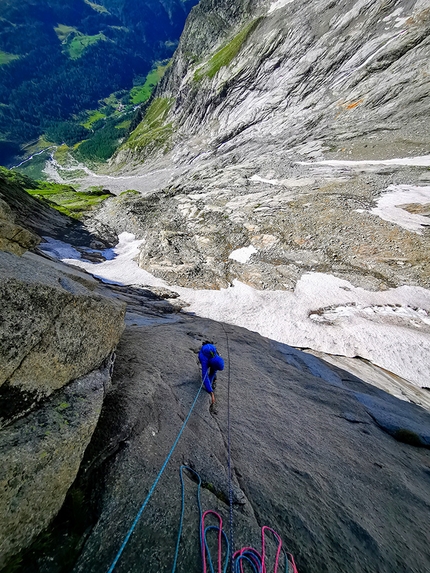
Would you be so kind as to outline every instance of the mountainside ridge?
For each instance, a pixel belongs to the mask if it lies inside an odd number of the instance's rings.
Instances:
[[[216,119],[220,126],[207,134],[215,147],[221,141],[227,141],[247,127],[252,133],[238,140],[242,145],[253,137],[267,136],[269,128],[273,139],[282,134],[282,148],[287,149],[304,141],[310,136],[314,139],[334,137],[334,141],[376,131],[409,129],[395,122],[412,115],[407,106],[415,105],[414,115],[423,117],[428,108],[428,78],[425,73],[430,21],[430,14],[424,1],[396,2],[350,2],[341,7],[312,0],[299,5],[295,2],[276,3],[262,2],[234,4],[227,12],[233,24],[221,32],[208,21],[198,17],[208,9],[203,1],[188,20],[171,69],[157,94],[179,98],[174,110],[180,134],[183,123],[188,137],[196,133],[202,120],[207,124]],[[204,59],[231,36],[231,29],[241,30],[232,14],[240,5],[242,21],[264,16],[253,36],[230,66],[222,67],[215,78],[202,78],[196,91],[191,72],[201,65],[190,57],[191,47],[196,44],[198,55]],[[290,121],[280,134],[279,119],[283,116]],[[227,8],[222,1],[213,6],[216,14]],[[402,82],[389,90],[390,81],[401,75]],[[424,126],[417,121],[415,127],[425,136]],[[259,124],[261,134],[251,131],[254,124]],[[198,38],[202,36],[212,38],[203,42],[203,50]],[[233,108],[237,111],[233,118],[227,111]]]

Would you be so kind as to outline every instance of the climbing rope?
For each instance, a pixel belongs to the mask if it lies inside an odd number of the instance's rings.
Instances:
[[[233,573],[234,535],[233,528],[233,499],[232,476],[231,451],[231,431],[230,408],[230,395],[231,377],[230,354],[230,347],[228,334],[223,323],[222,326],[226,337],[227,349],[228,378],[227,391],[227,429],[228,463],[228,477],[229,499],[229,543],[231,551],[231,558],[230,571]]]
[[[175,449],[184,430],[194,408],[203,387],[203,383],[202,383],[197,393],[193,403],[186,418],[185,419],[173,445],[162,466],[147,496],[139,510],[132,525],[126,535],[123,542],[110,567],[107,573],[112,573],[134,530],[155,489],[171,457]]]
[[[207,541],[207,532],[213,530],[218,532],[218,564],[217,573],[226,573],[229,562],[229,544],[227,536],[223,530],[222,518],[218,513],[212,510],[208,510],[201,516],[201,535],[203,540],[202,547],[202,555],[203,573],[207,573],[207,561],[209,564],[210,573],[215,573],[210,552]],[[205,527],[205,518],[209,515],[214,515],[218,520],[219,526],[209,526]],[[224,567],[222,567],[222,540],[224,539],[226,546],[226,555]]]
[[[281,538],[277,532],[268,526],[263,526],[261,531],[262,537],[262,551],[260,553],[251,547],[245,547],[233,554],[233,573],[244,573],[243,566],[243,562],[249,563],[252,568],[254,573],[267,573],[266,562],[266,543],[265,539],[266,531],[272,534],[275,538],[278,544],[273,572],[277,573],[279,565],[280,556],[282,551],[282,542]],[[285,566],[286,572],[298,573],[293,556],[284,552],[285,558]]]
[[[207,563],[209,566],[210,573],[215,573],[215,571],[207,539],[207,535],[209,531],[218,531],[218,568],[217,573],[227,573],[227,569],[229,562],[229,545],[227,536],[223,530],[221,517],[218,513],[211,510],[204,513],[202,512],[200,491],[202,483],[200,475],[189,466],[181,465],[179,470],[180,474],[181,488],[181,511],[179,527],[175,551],[174,560],[171,573],[175,573],[176,571],[180,542],[182,534],[185,505],[185,488],[183,472],[187,470],[193,474],[197,480],[197,500],[199,513],[200,533],[200,544],[203,568],[204,573],[207,573]],[[205,526],[205,520],[208,515],[214,515],[218,520],[219,526]],[[226,547],[226,554],[224,568],[222,565],[222,541],[224,540]]]
[[[197,499],[199,515],[199,534],[203,573],[227,573],[228,564],[233,564],[233,573],[244,573],[244,564],[251,568],[253,573],[269,573],[266,564],[266,533],[272,534],[277,544],[273,573],[278,573],[280,562],[281,552],[285,558],[285,564],[284,569],[285,573],[298,573],[293,556],[283,551],[281,538],[277,532],[268,526],[263,526],[261,532],[261,540],[262,548],[260,552],[251,547],[245,547],[235,552],[230,562],[230,544],[226,533],[224,532],[222,518],[217,512],[210,510],[203,512],[201,502],[201,493],[202,481],[200,476],[193,468],[183,465],[180,467],[181,495],[181,510],[179,527],[173,565],[171,573],[176,573],[179,549],[182,534],[185,506],[185,493],[184,470],[191,472],[197,480]],[[217,532],[217,548],[216,571],[209,547],[208,532]],[[208,516],[213,516],[218,521],[217,525],[206,525],[205,521]],[[225,556],[223,565],[223,541],[225,548]]]
[[[201,523],[202,517],[202,512],[200,492],[202,482],[201,481],[200,475],[188,466],[182,465],[180,467],[181,495],[181,511],[179,527],[175,551],[174,560],[172,568],[172,573],[175,573],[176,569],[179,550],[183,526],[183,522],[185,506],[185,486],[183,476],[183,470],[186,469],[195,475],[198,481],[197,482],[198,486],[197,491],[197,497],[199,513],[199,523]],[[202,537],[200,533],[200,547],[202,547]]]
[[[243,564],[247,563],[252,569],[254,573],[268,573],[266,567],[266,554],[265,535],[266,531],[270,532],[278,542],[273,573],[278,573],[280,555],[283,551],[285,558],[285,573],[298,573],[293,556],[284,552],[282,548],[282,542],[279,534],[268,526],[262,527],[262,549],[261,554],[252,547],[246,547],[234,553],[233,524],[233,500],[231,450],[230,397],[231,376],[230,371],[230,351],[228,334],[223,324],[222,326],[226,335],[227,345],[228,365],[227,420],[228,464],[229,507],[229,538],[223,530],[222,517],[216,512],[210,509],[202,514],[200,491],[202,482],[198,473],[190,467],[182,465],[180,469],[181,491],[181,510],[180,521],[172,569],[172,573],[176,571],[179,550],[183,526],[185,502],[185,488],[182,470],[186,469],[196,476],[198,485],[197,494],[200,528],[200,548],[202,557],[203,573],[208,573],[208,564],[210,573],[215,573],[214,567],[207,540],[207,534],[211,531],[217,531],[218,546],[217,573],[226,573],[230,562],[231,573],[244,573]],[[107,573],[112,573],[126,546],[170,459],[186,426],[204,385],[204,378],[200,387],[172,447],[122,543]],[[218,525],[205,526],[205,518],[210,515],[215,516],[218,520]],[[226,553],[224,567],[222,563],[222,551],[223,539],[226,547]]]

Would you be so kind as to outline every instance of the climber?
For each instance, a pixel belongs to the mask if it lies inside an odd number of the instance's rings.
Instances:
[[[213,344],[206,342],[201,347],[198,355],[202,368],[202,379],[206,390],[211,396],[212,404],[215,403],[213,384],[216,379],[216,372],[224,369],[224,361]]]

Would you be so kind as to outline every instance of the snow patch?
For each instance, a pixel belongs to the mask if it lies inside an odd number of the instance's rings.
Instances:
[[[247,263],[252,255],[253,254],[259,251],[251,244],[250,246],[234,250],[229,256],[229,258],[237,261],[241,263]]]
[[[280,185],[281,183],[279,180],[275,179],[268,179],[261,177],[258,175],[254,175],[249,179],[252,181],[256,182],[260,182],[267,183],[271,185]]]
[[[424,204],[430,203],[430,186],[422,186],[422,187],[407,185],[392,185],[387,188],[387,192],[378,199],[377,206],[370,211],[373,214],[378,216],[384,220],[394,223],[406,229],[422,235],[422,226],[430,226],[430,218],[422,215],[410,213],[400,206],[413,203]]]
[[[396,22],[394,25],[395,28],[399,28],[403,26],[410,18],[411,17],[406,17],[404,18],[396,18]]]
[[[270,179],[264,178],[258,175],[253,175],[250,179],[250,181],[257,182],[266,183],[275,186],[282,186],[290,188],[301,187],[312,185],[315,183],[315,179],[311,178],[292,178],[279,180],[277,179]]]
[[[295,0],[278,0],[271,5],[269,10],[268,13],[269,14],[293,2]]]
[[[300,348],[308,348],[330,354],[352,357],[359,356],[404,378],[419,387],[426,385],[430,377],[430,339],[424,311],[428,315],[430,308],[430,291],[422,288],[405,286],[381,292],[371,292],[354,286],[349,282],[321,273],[307,273],[298,281],[294,293],[283,291],[258,291],[236,280],[234,286],[220,291],[198,291],[175,289],[190,306],[187,310],[201,316],[238,325],[260,333],[264,336]],[[345,319],[318,323],[310,316],[321,314],[329,307],[349,308],[348,315]],[[396,307],[397,311],[375,312],[377,307]],[[354,306],[368,311],[354,312],[349,307]],[[396,312],[402,320],[392,320]],[[419,320],[425,328],[416,328]]]
[[[167,287],[167,283],[144,270],[140,268],[135,260],[139,253],[139,248],[143,240],[137,240],[133,234],[125,232],[119,235],[119,244],[113,249],[109,250],[108,260],[98,263],[93,263],[82,259],[80,253],[75,249],[66,243],[51,239],[46,239],[48,242],[41,245],[40,249],[48,254],[57,258],[66,263],[72,264],[85,270],[106,283],[131,285],[132,284]],[[92,249],[86,249],[90,252],[99,252],[103,255],[104,251],[96,251]]]
[[[46,242],[39,246],[40,250],[53,257],[62,260],[68,259],[79,260],[81,259],[81,254],[73,247],[71,245],[61,241],[53,239],[49,237],[42,237]]]
[[[430,318],[429,314],[426,310],[410,306],[390,305],[363,306],[363,305],[352,303],[348,305],[338,306],[322,309],[317,313],[311,313],[308,318],[320,323],[328,323],[332,324],[336,321],[351,317],[355,315],[359,315],[366,318],[378,320],[380,316],[386,318],[400,324],[404,324],[422,328],[426,326],[430,326]]]
[[[403,11],[404,10],[403,7],[399,7],[401,8],[398,8],[393,12],[389,15],[383,18],[383,22],[389,22],[392,18],[396,18],[397,19],[396,17],[400,16],[400,15]]]

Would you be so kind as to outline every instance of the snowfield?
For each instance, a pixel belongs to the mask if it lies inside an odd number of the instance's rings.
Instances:
[[[189,305],[187,311],[200,316],[241,326],[288,345],[348,357],[362,357],[381,367],[402,377],[418,387],[430,387],[430,291],[420,287],[405,286],[378,292],[368,291],[328,274],[316,273],[306,273],[299,279],[294,292],[282,291],[260,291],[237,281],[230,288],[218,290],[197,290],[169,285],[139,267],[134,259],[138,253],[141,242],[129,233],[121,233],[118,246],[103,253],[107,260],[101,263],[91,263],[82,259],[80,253],[67,244],[49,239],[41,248],[50,255],[82,268],[105,282],[128,285],[159,286],[173,288]]]

